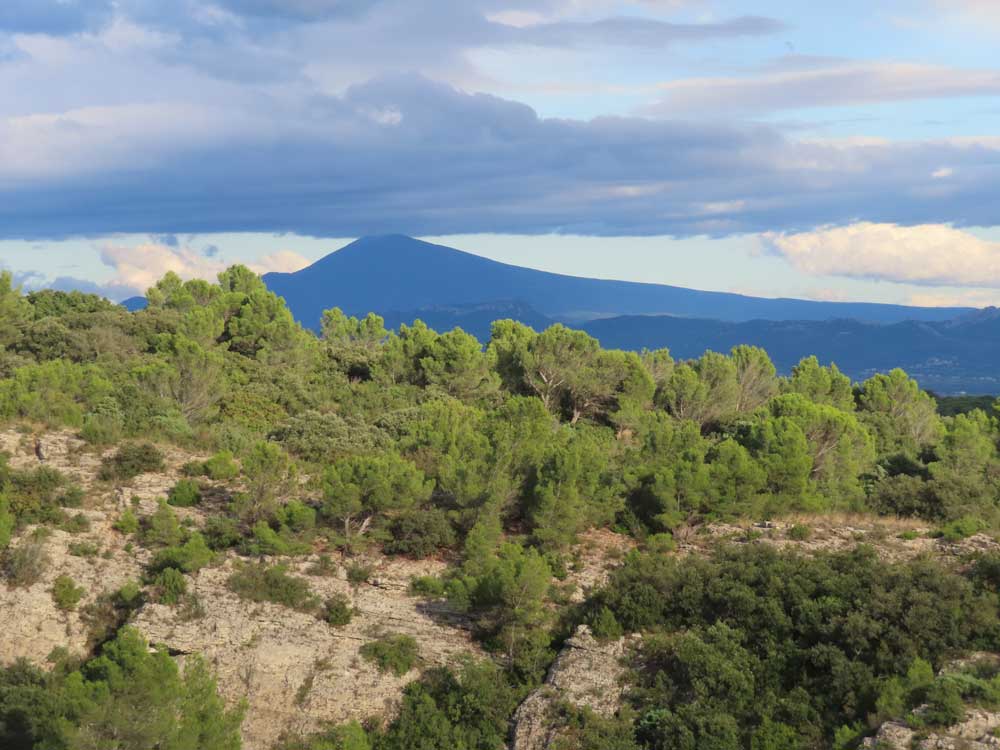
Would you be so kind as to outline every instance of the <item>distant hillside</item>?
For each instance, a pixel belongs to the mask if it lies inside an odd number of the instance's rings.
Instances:
[[[944,320],[969,311],[965,308],[922,308],[876,304],[820,302],[789,299],[762,299],[735,294],[692,290],[673,286],[582,278],[539,271],[501,263],[444,246],[431,244],[400,235],[364,237],[293,274],[271,273],[263,277],[270,289],[284,297],[295,316],[306,326],[316,327],[324,309],[336,306],[355,316],[374,311],[384,316],[393,311],[413,311],[450,306],[494,304],[501,300],[518,300],[549,318],[578,321],[618,315],[661,314],[738,322],[753,320],[825,320],[848,317],[872,322],[925,321]]]
[[[148,304],[147,299],[143,296],[134,296],[121,301],[119,304],[131,312],[135,312],[146,308]]]
[[[610,348],[636,349],[668,347],[677,358],[696,357],[706,350],[727,352],[737,344],[752,344],[766,348],[780,370],[785,373],[804,356],[815,354],[822,361],[832,361],[853,378],[859,380],[879,371],[902,367],[925,387],[942,392],[1000,393],[1000,309],[988,308],[947,321],[933,322],[906,321],[892,324],[878,324],[849,320],[813,321],[771,321],[759,320],[739,323],[660,316],[627,316],[591,321],[580,326]]]

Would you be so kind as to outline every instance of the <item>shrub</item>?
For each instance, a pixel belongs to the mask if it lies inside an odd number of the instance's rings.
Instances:
[[[204,474],[213,480],[220,481],[227,481],[233,479],[239,475],[239,466],[235,461],[232,452],[225,450],[217,453],[203,463],[203,468]]]
[[[980,519],[968,516],[966,516],[947,523],[937,531],[936,535],[948,542],[956,542],[969,537],[986,529],[989,525]]]
[[[65,508],[78,508],[82,506],[85,495],[84,490],[78,485],[74,484],[69,486],[58,496],[58,504]]]
[[[242,537],[239,526],[236,520],[228,517],[220,516],[213,516],[207,520],[204,529],[204,536],[210,548],[217,551],[234,547],[239,544]]]
[[[242,598],[258,602],[271,602],[302,611],[314,611],[320,604],[306,581],[289,575],[287,571],[287,566],[282,564],[271,566],[261,563],[240,565],[227,581],[228,587]]]
[[[410,591],[412,594],[429,597],[440,598],[446,596],[446,586],[443,580],[435,576],[417,576],[412,578],[410,584]]]
[[[359,563],[353,563],[347,567],[346,572],[347,580],[351,585],[356,587],[367,582],[373,571],[373,566]]]
[[[7,553],[4,566],[4,571],[9,584],[16,587],[29,587],[41,579],[51,562],[43,543],[39,541],[25,540]]]
[[[249,555],[289,555],[304,554],[309,551],[309,546],[292,538],[287,528],[282,527],[280,532],[275,530],[263,519],[253,525],[250,538],[244,541],[243,552]]]
[[[445,512],[436,508],[424,510],[413,510],[405,511],[391,521],[390,528],[391,540],[385,544],[384,548],[387,553],[404,555],[415,558],[427,557],[442,548],[454,546],[456,539],[454,530]]]
[[[310,575],[324,577],[330,577],[335,576],[339,568],[329,555],[324,554],[319,556],[318,560],[309,567],[306,572]]]
[[[148,546],[175,546],[181,543],[183,536],[183,532],[175,514],[165,501],[161,500],[155,513],[145,520],[142,536],[143,543]]]
[[[405,675],[416,663],[418,659],[418,645],[413,637],[403,634],[388,634],[361,646],[360,653],[365,660],[371,662],[382,672],[390,672],[398,677]]]
[[[293,500],[278,509],[277,516],[279,521],[293,531],[300,533],[312,530],[316,524],[316,512],[314,508],[298,500]]]
[[[326,600],[323,612],[323,619],[329,624],[335,627],[343,627],[350,623],[354,612],[349,600],[344,594],[334,594]]]
[[[950,680],[938,679],[932,684],[927,693],[927,707],[921,717],[931,725],[950,726],[957,723],[965,717],[965,707],[960,690],[957,684]]]
[[[813,532],[809,526],[802,524],[795,524],[787,529],[786,536],[787,538],[794,541],[805,541],[811,538]]]
[[[82,514],[66,515],[59,525],[61,529],[71,534],[81,533],[90,530],[91,523],[88,517]]]
[[[190,479],[181,479],[173,486],[169,492],[167,500],[168,504],[175,507],[191,507],[199,504],[202,498],[200,486],[196,480]]]
[[[907,530],[902,532],[898,536],[898,538],[905,541],[911,541],[917,539],[920,535],[917,531],[913,530]]]
[[[122,445],[115,454],[104,459],[98,477],[103,480],[125,480],[133,478],[143,473],[163,470],[164,464],[163,455],[156,447],[148,443]]]
[[[178,569],[171,567],[167,567],[158,573],[153,582],[156,598],[161,604],[174,605],[180,602],[181,598],[187,593],[187,582],[185,577]]]
[[[127,535],[136,533],[139,529],[139,519],[131,508],[126,508],[114,523],[113,528],[123,534]]]
[[[85,593],[84,589],[78,587],[70,576],[66,575],[60,575],[55,580],[51,591],[53,600],[57,608],[64,611],[74,610]]]
[[[645,548],[652,553],[666,554],[676,549],[676,542],[671,534],[665,533],[657,533],[651,534],[646,538]]]
[[[92,413],[85,415],[80,435],[83,440],[91,445],[100,446],[113,445],[121,439],[122,433],[122,419],[113,415]]]
[[[193,573],[212,562],[214,555],[207,545],[203,536],[198,532],[194,532],[183,545],[165,548],[156,553],[150,565],[150,571],[157,572],[170,568],[174,568],[187,573]]]
[[[16,522],[13,513],[10,512],[9,506],[9,502],[5,496],[0,493],[0,552],[6,549],[12,538]]]
[[[617,620],[613,612],[607,606],[599,608],[591,618],[590,626],[594,636],[600,640],[615,640],[619,638],[623,635],[623,629]]]
[[[96,557],[100,552],[100,546],[94,542],[88,541],[83,541],[79,542],[71,542],[67,548],[70,555],[87,558]]]

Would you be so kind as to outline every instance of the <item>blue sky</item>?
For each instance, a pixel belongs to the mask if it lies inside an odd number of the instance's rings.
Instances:
[[[1000,4],[990,0],[805,3],[734,0],[424,0],[6,0],[0,7],[0,238],[0,262],[27,285],[86,288],[121,299],[167,270],[209,277],[228,262],[245,262],[262,271],[294,269],[364,233],[406,232],[505,261],[566,273],[643,280],[772,296],[972,305],[1000,304],[1000,75]]]

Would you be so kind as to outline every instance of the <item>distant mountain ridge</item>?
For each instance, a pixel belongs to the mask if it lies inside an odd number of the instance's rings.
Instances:
[[[802,357],[815,354],[822,362],[834,362],[854,380],[862,380],[875,373],[901,367],[918,380],[922,386],[939,392],[1000,393],[1000,309],[988,308],[947,321],[905,321],[888,324],[878,324],[846,319],[823,321],[752,321],[736,323],[723,321],[686,319],[667,316],[626,316],[590,321],[580,326],[608,348],[637,349],[667,347],[676,358],[693,358],[708,350],[727,352],[739,343],[765,347],[781,373],[787,373]]]
[[[395,311],[415,311],[451,306],[495,304],[503,300],[518,300],[547,318],[578,321],[621,315],[668,315],[738,322],[753,320],[825,320],[843,318],[888,323],[906,320],[941,321],[969,312],[972,308],[926,308],[868,303],[848,303],[756,298],[732,293],[702,291],[666,285],[585,278],[552,273],[501,263],[462,251],[400,235],[362,237],[296,273],[269,273],[263,279],[271,290],[284,297],[296,318],[306,326],[317,328],[323,310],[336,306],[355,316],[374,311],[384,316]]]

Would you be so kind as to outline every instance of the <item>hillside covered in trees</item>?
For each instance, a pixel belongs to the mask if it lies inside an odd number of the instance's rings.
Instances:
[[[0,535],[4,587],[29,588],[41,574],[46,534],[71,532],[92,491],[116,489],[142,473],[163,470],[165,450],[198,453],[153,509],[125,502],[110,533],[122,535],[123,553],[141,555],[141,576],[109,594],[86,653],[53,653],[46,667],[17,660],[0,672],[0,748],[237,748],[247,706],[219,697],[211,663],[187,652],[180,667],[166,648],[150,649],[131,623],[145,602],[173,609],[197,627],[196,580],[225,561],[227,589],[246,603],[275,603],[328,629],[347,626],[353,603],[339,593],[321,598],[288,565],[308,557],[321,573],[333,552],[359,562],[346,570],[355,585],[372,577],[360,563],[373,555],[443,562],[437,573],[412,579],[411,594],[469,623],[476,650],[454,664],[422,666],[417,642],[406,634],[385,633],[361,646],[359,657],[387,674],[412,675],[393,714],[282,737],[283,750],[503,748],[518,704],[539,685],[563,640],[582,623],[605,642],[641,633],[630,655],[625,702],[609,717],[564,706],[562,735],[552,747],[633,750],[770,750],[854,747],[889,718],[932,727],[956,723],[967,703],[1000,704],[1000,676],[982,671],[948,677],[946,662],[974,651],[1000,651],[998,553],[942,560],[930,555],[888,561],[868,546],[810,553],[754,544],[750,534],[693,556],[677,552],[709,526],[838,515],[911,519],[947,543],[1000,527],[1000,428],[994,408],[941,416],[935,399],[900,369],[854,384],[833,365],[806,358],[781,378],[765,350],[745,345],[680,362],[665,349],[638,353],[602,349],[590,335],[557,324],[539,333],[513,320],[496,321],[486,347],[459,329],[439,333],[418,322],[389,332],[376,314],[359,319],[327,309],[318,335],[299,326],[284,303],[249,269],[233,266],[213,284],[167,276],[148,292],[148,308],[133,313],[92,295],[46,291],[23,295],[0,275],[0,420],[28,436],[50,430],[71,430],[98,466],[92,487],[81,487],[46,464],[45,445],[36,441],[37,468],[0,463]],[[608,580],[572,597],[559,586],[577,567],[581,535],[602,529],[621,541],[621,558]],[[57,607],[74,609],[85,592],[63,575],[51,587]],[[808,538],[808,521],[788,533]]]

